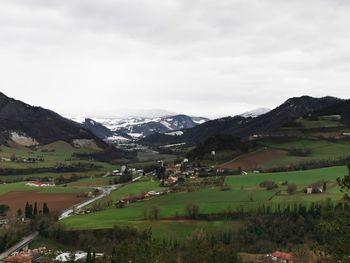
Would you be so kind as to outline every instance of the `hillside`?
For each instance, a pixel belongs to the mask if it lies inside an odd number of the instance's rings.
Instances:
[[[99,138],[108,142],[124,142],[132,139],[133,138],[129,135],[121,131],[113,131],[106,127],[102,124],[92,119],[88,118],[86,118],[82,123],[78,123],[79,126],[90,131],[92,133]]]
[[[298,118],[309,115],[315,112],[319,112],[324,109],[330,108],[344,101],[333,97],[314,98],[307,96],[301,96],[303,97],[291,98],[273,110],[254,118],[250,117],[245,117],[239,116],[229,117],[213,120],[197,126],[191,129],[183,130],[183,134],[175,139],[168,136],[161,136],[161,141],[166,144],[171,143],[183,143],[196,144],[203,141],[212,136],[219,134],[229,134],[238,136],[244,138],[257,134],[264,135],[270,135],[277,132],[280,132],[279,129],[288,123]],[[142,140],[143,143],[151,145],[159,145],[158,135],[155,134]]]
[[[94,144],[101,148],[106,148],[107,144],[87,130],[79,127],[72,121],[65,118],[52,111],[39,107],[35,107],[14,99],[8,97],[0,92],[0,143],[7,145],[14,145],[31,146],[48,144],[57,141],[65,141],[69,143],[82,144]]]

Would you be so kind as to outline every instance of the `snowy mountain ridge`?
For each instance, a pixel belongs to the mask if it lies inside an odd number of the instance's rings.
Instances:
[[[123,139],[128,140],[131,138],[136,139],[157,133],[167,133],[181,130],[182,129],[188,129],[203,123],[209,120],[208,118],[200,117],[193,117],[185,115],[173,115],[169,116],[157,117],[152,118],[148,117],[138,117],[116,118],[87,118],[80,116],[69,118],[72,120],[84,126],[92,131],[98,127],[100,132],[102,126],[108,129],[111,133],[107,136],[108,133],[104,132],[103,135],[104,139],[110,141],[118,140],[119,141]]]

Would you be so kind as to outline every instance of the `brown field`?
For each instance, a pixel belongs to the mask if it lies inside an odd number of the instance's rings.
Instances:
[[[277,159],[281,158],[287,155],[287,152],[282,150],[270,149],[263,149],[265,150],[260,150],[255,152],[240,156],[231,161],[221,165],[221,168],[232,169],[238,169],[239,167],[243,169],[244,170],[253,170],[261,167],[265,164]]]
[[[6,204],[10,206],[10,211],[7,213],[10,218],[16,215],[18,209],[22,209],[23,213],[24,212],[26,201],[34,206],[34,203],[37,201],[38,211],[42,210],[43,204],[45,201],[49,208],[51,213],[58,213],[84,200],[82,197],[78,197],[76,193],[62,193],[46,194],[39,193],[35,191],[17,191],[13,192],[9,192],[1,196],[0,197],[0,204]]]

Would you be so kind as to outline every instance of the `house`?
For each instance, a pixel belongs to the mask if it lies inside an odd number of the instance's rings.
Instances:
[[[278,251],[276,251],[270,255],[272,261],[284,263],[293,263],[294,261],[294,256],[292,254]]]
[[[308,187],[306,190],[307,195],[308,194],[312,194],[313,192],[313,188],[312,187]]]
[[[179,178],[171,176],[167,178],[164,182],[164,186],[170,186],[176,183],[177,183],[178,179]]]
[[[304,192],[308,194],[323,193],[323,192],[326,188],[326,182],[322,181],[320,181],[315,183],[314,183],[308,186],[304,191]]]

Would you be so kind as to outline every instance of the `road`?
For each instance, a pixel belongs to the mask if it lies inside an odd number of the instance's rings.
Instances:
[[[121,187],[134,182],[140,179],[143,176],[139,176],[139,177],[134,178],[131,182],[122,184],[118,184],[109,186],[99,187],[95,188],[100,191],[100,195],[97,196],[91,199],[79,204],[75,206],[77,208],[75,209],[80,209],[96,201],[109,195],[115,190],[119,189]],[[38,236],[38,232],[35,232],[30,235],[24,238],[19,242],[4,252],[0,254],[0,262],[3,262],[3,260],[13,253],[20,250],[29,244]],[[73,209],[69,209],[65,211],[60,215],[59,220],[61,220],[68,217],[72,215],[73,211]]]
[[[107,196],[111,194],[112,191],[116,190],[122,186],[124,186],[121,184],[116,184],[118,185],[113,185],[104,187],[100,187],[94,188],[98,190],[99,190],[101,194],[95,197],[77,205],[75,205],[75,209],[77,210],[87,206],[94,202]],[[59,220],[65,219],[66,218],[72,215],[73,211],[74,211],[72,207],[71,209],[66,210],[60,215]]]
[[[0,254],[0,262],[3,262],[3,260],[13,253],[20,250],[25,247],[29,244],[38,236],[38,232],[36,232],[24,238],[19,242],[4,252]]]
[[[81,209],[91,204],[92,203],[109,195],[115,190],[119,189],[119,188],[128,184],[130,184],[129,183],[125,183],[123,184],[119,184],[101,187],[96,187],[95,189],[99,190],[101,194],[91,199],[77,205],[75,205],[75,208],[76,210]],[[66,218],[72,215],[73,211],[74,211],[72,207],[71,209],[66,210],[60,215],[59,220],[65,219]],[[135,182],[141,178],[143,177],[141,176],[139,176],[135,178],[130,182],[131,183]]]

